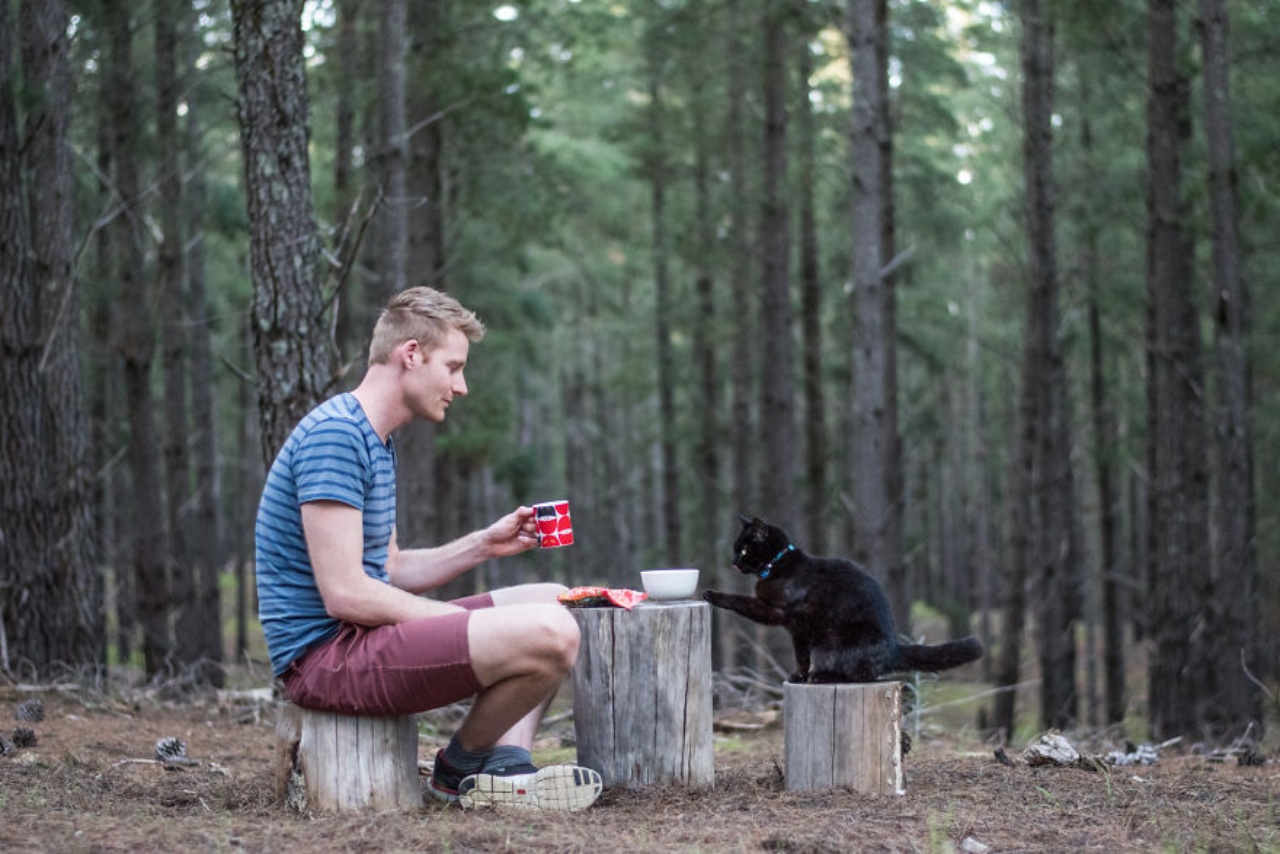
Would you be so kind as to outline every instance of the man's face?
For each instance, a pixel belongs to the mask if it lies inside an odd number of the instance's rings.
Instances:
[[[408,404],[416,417],[439,423],[445,421],[446,411],[454,397],[466,395],[468,391],[464,375],[470,342],[463,333],[452,328],[441,345],[429,351],[420,350],[406,381],[406,396]]]

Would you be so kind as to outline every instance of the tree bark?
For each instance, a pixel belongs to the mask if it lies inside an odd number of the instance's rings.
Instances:
[[[655,21],[647,38],[646,54],[649,96],[648,125],[650,152],[647,167],[651,198],[651,256],[654,272],[655,293],[656,377],[659,405],[660,489],[657,495],[662,532],[661,551],[669,565],[679,566],[683,533],[680,507],[679,466],[676,437],[678,429],[675,395],[676,378],[671,323],[674,314],[667,229],[666,193],[669,179],[664,147],[663,62],[659,22]]]
[[[1024,167],[1026,177],[1029,278],[1025,380],[1037,402],[1032,436],[1031,500],[1034,506],[1031,531],[1032,563],[1039,594],[1038,624],[1041,671],[1041,720],[1045,727],[1065,728],[1074,724],[1078,715],[1078,692],[1075,673],[1075,628],[1080,615],[1082,591],[1079,578],[1079,546],[1075,533],[1075,487],[1071,463],[1071,442],[1061,338],[1054,207],[1052,118],[1054,73],[1053,30],[1049,7],[1040,0],[1023,0],[1021,52],[1023,69]]]
[[[692,96],[694,147],[695,238],[696,242],[695,287],[698,322],[694,326],[692,335],[699,401],[696,447],[693,469],[699,485],[697,525],[702,543],[694,552],[698,565],[706,572],[722,563],[728,545],[726,519],[722,515],[720,472],[721,468],[723,433],[721,413],[722,394],[718,350],[719,309],[715,273],[718,263],[712,184],[712,143],[707,117],[714,114],[702,77],[694,75]]]
[[[760,228],[763,276],[763,291],[760,335],[762,391],[760,443],[763,447],[763,466],[757,469],[763,517],[790,530],[796,530],[800,511],[795,500],[795,476],[798,462],[795,413],[793,360],[788,191],[787,67],[792,41],[791,11],[787,3],[768,0],[761,22],[763,27],[764,181]]]
[[[1217,477],[1213,519],[1214,557],[1213,598],[1206,603],[1209,645],[1206,655],[1219,682],[1213,693],[1217,700],[1207,708],[1210,728],[1219,735],[1244,733],[1247,724],[1263,720],[1260,690],[1245,670],[1263,671],[1258,642],[1256,519],[1253,454],[1251,366],[1249,352],[1251,299],[1241,265],[1236,202],[1237,191],[1227,43],[1228,13],[1224,0],[1201,0],[1201,34],[1204,73],[1205,127],[1209,167],[1209,191],[1213,230],[1212,253],[1216,368],[1215,448]]]
[[[202,135],[205,91],[195,68],[199,34],[195,15],[183,15],[182,64],[186,81],[185,149],[189,175],[182,198],[188,237],[185,265],[188,291],[189,345],[191,388],[191,451],[194,475],[191,515],[190,558],[195,580],[195,603],[200,669],[197,675],[201,681],[221,688],[225,678],[221,663],[224,659],[220,577],[225,558],[222,475],[218,446],[218,409],[215,397],[216,378],[213,357],[213,320],[210,314],[205,257],[205,173],[192,165],[203,163],[206,155]]]
[[[1147,109],[1148,205],[1148,426],[1150,547],[1148,557],[1149,624],[1154,647],[1150,663],[1149,720],[1154,739],[1194,733],[1212,701],[1211,685],[1195,643],[1202,602],[1209,598],[1208,492],[1204,450],[1203,374],[1197,312],[1192,296],[1192,246],[1184,230],[1187,214],[1182,196],[1181,155],[1190,137],[1189,82],[1181,70],[1176,0],[1148,0],[1149,99]]]
[[[848,11],[848,37],[855,91],[851,135],[853,194],[851,213],[851,239],[854,249],[852,280],[853,347],[851,365],[852,443],[848,481],[852,491],[853,556],[886,584],[898,626],[909,631],[910,613],[901,566],[899,490],[900,474],[894,471],[897,446],[893,354],[896,343],[892,290],[885,277],[886,207],[885,139],[888,135],[885,78],[881,62],[885,54],[886,22],[879,17],[876,0],[851,0]]]
[[[753,476],[753,436],[757,434],[753,402],[759,397],[756,393],[758,280],[751,261],[750,184],[753,172],[749,170],[744,110],[748,98],[745,83],[750,65],[749,40],[745,37],[746,21],[740,0],[726,0],[727,46],[725,133],[727,166],[730,178],[728,207],[729,303],[736,307],[737,322],[729,371],[730,407],[729,488],[738,512],[757,513],[757,481]],[[719,613],[712,615],[717,628],[719,667],[731,669],[747,656],[740,652],[739,626]],[[717,581],[719,589],[746,593],[748,588],[743,575],[721,561]],[[719,523],[732,529],[731,519]]]
[[[381,251],[377,260],[382,302],[407,287],[406,274],[410,201],[407,188],[408,142],[406,131],[406,32],[408,21],[406,0],[384,0],[380,5],[379,78],[380,157],[382,188],[379,217]]]
[[[251,314],[258,384],[262,458],[268,467],[294,426],[328,392],[332,373],[317,272],[319,246],[310,181],[309,136],[301,22],[302,0],[233,0],[235,59],[239,95],[238,112],[245,166],[250,238],[250,259],[254,290]]]
[[[197,588],[198,576],[188,548],[187,519],[192,496],[191,461],[189,457],[188,376],[187,344],[191,328],[183,256],[184,237],[180,153],[177,123],[178,97],[178,18],[183,8],[171,0],[156,0],[154,7],[156,98],[156,139],[159,153],[157,226],[160,232],[156,270],[156,291],[159,295],[163,389],[163,434],[161,438],[166,496],[165,519],[168,535],[167,560],[171,582],[175,664],[183,669],[197,665],[202,656]]]
[[[133,514],[130,519],[139,624],[142,629],[144,665],[150,677],[168,668],[172,646],[169,628],[170,589],[165,557],[164,509],[162,503],[162,477],[155,423],[155,405],[151,382],[155,345],[143,250],[143,218],[138,158],[140,120],[132,51],[132,21],[126,4],[111,3],[105,71],[111,83],[108,93],[114,185],[120,211],[111,224],[115,269],[120,288],[113,341],[122,361],[129,430],[128,449]]]
[[[0,450],[0,671],[38,679],[60,665],[99,671],[105,666],[101,579],[94,562],[96,541],[91,512],[90,441],[79,369],[79,294],[72,272],[73,235],[69,127],[68,15],[63,2],[21,2],[15,16],[6,0],[0,7],[0,201],[0,409],[6,418]]]
[[[798,53],[798,74],[801,96],[798,100],[797,125],[799,156],[798,194],[800,209],[800,271],[802,351],[806,488],[804,507],[806,549],[815,554],[827,554],[826,532],[829,454],[823,374],[822,293],[820,276],[815,193],[816,175],[816,141],[815,120],[809,98],[812,63],[808,49],[802,46]]]

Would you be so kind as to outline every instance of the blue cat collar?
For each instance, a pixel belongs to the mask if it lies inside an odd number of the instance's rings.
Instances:
[[[775,555],[758,575],[761,581],[768,578],[774,565],[788,553],[795,550],[794,544],[789,544],[776,555]]]

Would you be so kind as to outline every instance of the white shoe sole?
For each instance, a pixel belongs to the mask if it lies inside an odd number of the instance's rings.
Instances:
[[[460,783],[459,805],[466,809],[495,806],[523,809],[555,811],[578,811],[591,806],[602,792],[602,779],[595,770],[572,765],[556,765],[540,769],[536,773],[505,777],[482,773],[469,776]]]

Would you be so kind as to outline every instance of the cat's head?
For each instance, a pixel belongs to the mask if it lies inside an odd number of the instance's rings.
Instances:
[[[733,566],[743,573],[757,575],[769,568],[784,553],[791,547],[791,540],[785,531],[758,518],[739,515],[738,519],[742,526],[733,546]]]

